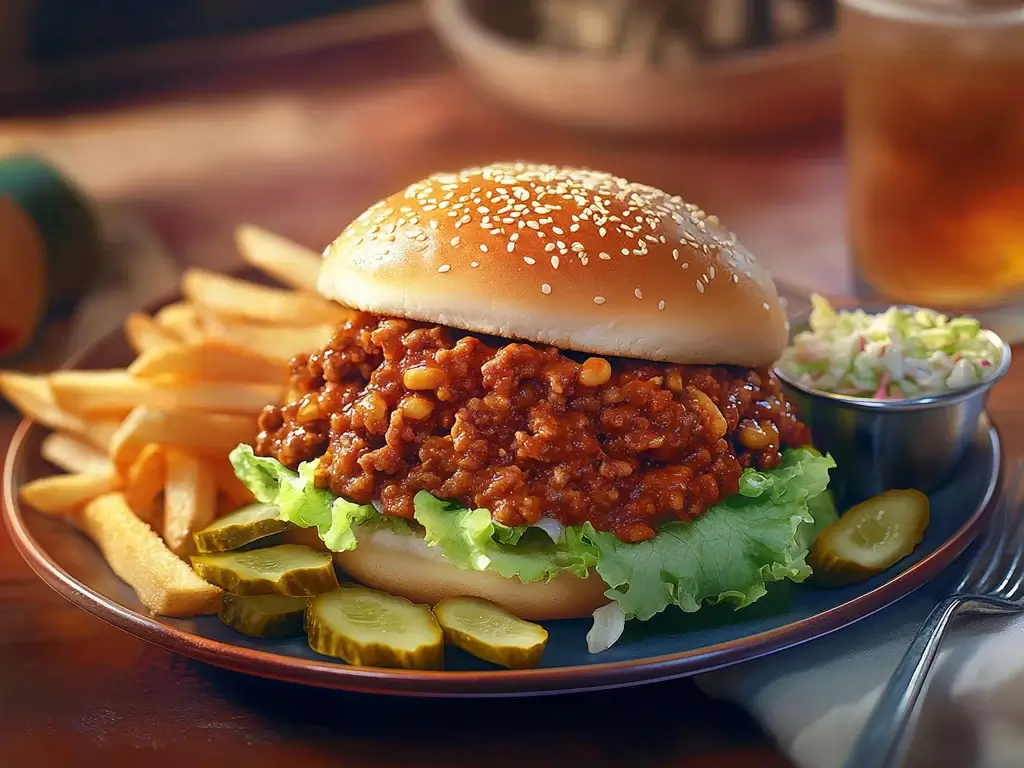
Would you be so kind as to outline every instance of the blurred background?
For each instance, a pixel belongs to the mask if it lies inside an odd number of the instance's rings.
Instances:
[[[0,194],[31,219],[29,227],[7,224],[0,283],[20,298],[0,302],[0,357],[22,367],[46,367],[116,324],[127,311],[170,291],[177,270],[190,263],[230,270],[238,261],[230,237],[237,224],[250,220],[318,250],[372,201],[432,171],[509,158],[595,166],[686,195],[725,214],[754,203],[753,195],[731,193],[771,170],[761,147],[798,142],[838,120],[840,101],[834,0],[292,0],[179,0],[151,5],[126,0],[0,0]],[[33,280],[25,245],[35,228],[42,266]],[[754,216],[769,215],[777,200],[751,211]],[[835,166],[827,151],[818,161]]]
[[[720,214],[784,284],[836,294],[882,291],[888,298],[971,308],[1004,303],[1024,286],[1024,178],[1024,36],[1020,0],[296,0],[176,0],[152,5],[126,0],[0,0],[0,163],[0,194],[31,219],[31,227],[8,227],[0,265],[0,286],[22,283],[17,300],[0,301],[0,358],[31,365],[22,350],[46,350],[43,318],[65,317],[83,294],[106,308],[88,323],[68,320],[83,345],[130,309],[169,292],[183,264],[230,270],[239,264],[231,236],[238,223],[252,222],[318,250],[371,202],[431,172],[503,159],[586,165],[665,188]],[[26,291],[26,243],[35,236],[47,267]],[[977,36],[965,9],[1012,19]],[[64,197],[41,215],[39,201]]]

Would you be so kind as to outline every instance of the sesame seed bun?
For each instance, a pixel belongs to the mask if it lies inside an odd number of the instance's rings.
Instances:
[[[787,344],[787,321],[772,278],[713,216],[658,189],[595,171],[528,164],[496,164],[428,177],[370,207],[326,249],[318,286],[321,293],[347,306],[369,312],[441,324],[460,329],[549,344],[581,352],[681,363],[720,364],[755,367],[773,364]]]
[[[428,547],[420,537],[383,530],[370,532],[356,528],[358,546],[353,550],[333,554],[338,566],[359,583],[423,604],[434,605],[443,598],[456,595],[480,597],[500,605],[519,617],[532,621],[590,617],[595,609],[610,602],[604,593],[609,587],[594,571],[584,580],[564,572],[550,581],[525,584],[514,578],[505,578],[493,572],[459,569],[446,559],[438,547]]]

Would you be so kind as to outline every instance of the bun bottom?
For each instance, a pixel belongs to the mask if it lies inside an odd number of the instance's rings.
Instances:
[[[608,586],[593,570],[585,580],[564,572],[548,582],[524,584],[517,579],[504,577],[489,571],[476,571],[457,568],[445,559],[439,548],[427,546],[420,537],[381,530],[357,533],[358,546],[353,550],[334,554],[335,562],[353,579],[367,586],[420,603],[433,605],[447,596],[474,596],[490,600],[523,619],[535,621],[555,619],[589,617],[595,609],[610,602],[604,593]]]

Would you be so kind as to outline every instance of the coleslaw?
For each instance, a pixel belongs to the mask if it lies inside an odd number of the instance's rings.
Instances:
[[[881,399],[910,399],[963,389],[989,380],[995,375],[1001,362],[1002,350],[982,329],[979,321],[970,317],[950,318],[933,310],[892,307],[880,314],[869,314],[861,310],[837,310],[821,295],[813,295],[808,330],[797,333],[777,365],[781,372],[804,387],[832,393]]]

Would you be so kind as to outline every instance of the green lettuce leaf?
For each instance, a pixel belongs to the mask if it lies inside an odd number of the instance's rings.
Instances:
[[[687,612],[697,611],[703,603],[730,602],[741,608],[764,596],[768,582],[788,579],[800,583],[812,573],[805,560],[809,544],[822,524],[835,519],[834,506],[825,491],[834,461],[805,450],[786,451],[781,467],[764,473],[747,469],[741,477],[739,493],[714,506],[691,522],[672,522],[663,526],[653,540],[627,544],[609,533],[598,532],[585,523],[581,539],[599,549],[596,570],[611,587],[607,594],[616,601],[628,619],[646,620],[674,604]]]
[[[744,471],[737,494],[710,508],[693,522],[668,522],[651,541],[629,544],[588,525],[566,528],[557,544],[541,529],[524,526],[509,527],[495,521],[487,509],[468,509],[455,502],[440,500],[423,490],[414,497],[414,522],[379,514],[372,506],[356,504],[314,486],[315,462],[305,463],[295,473],[271,458],[256,457],[248,445],[240,445],[230,456],[237,475],[261,502],[278,505],[282,518],[302,527],[315,527],[331,551],[348,551],[357,545],[356,529],[385,527],[395,532],[422,535],[429,546],[439,546],[455,567],[490,571],[527,583],[549,580],[564,571],[584,578],[593,567],[609,585],[608,596],[617,601],[627,618],[648,619],[673,604],[685,611],[697,611],[702,604],[728,601],[741,608],[764,596],[768,582],[789,579],[798,583],[810,575],[805,553],[821,528],[838,518],[827,485],[833,460],[806,450],[786,451],[781,467],[766,472]]]
[[[384,518],[370,505],[359,505],[334,495],[329,490],[316,488],[314,484],[316,461],[302,463],[296,473],[272,458],[255,456],[250,446],[243,444],[236,447],[230,454],[230,460],[237,476],[252,492],[259,501],[276,505],[279,509],[279,518],[301,527],[316,527],[320,537],[330,550],[340,552],[354,549],[357,543],[353,529],[354,525],[397,526],[405,521],[384,522]]]
[[[414,519],[423,526],[427,545],[441,547],[445,556],[456,567],[473,570],[492,570],[507,578],[516,578],[525,583],[550,580],[560,572],[568,571],[582,579],[596,563],[598,549],[588,542],[579,541],[573,548],[554,541],[542,530],[521,526],[510,528],[494,521],[488,509],[468,509],[454,502],[440,500],[422,490],[414,498]]]

